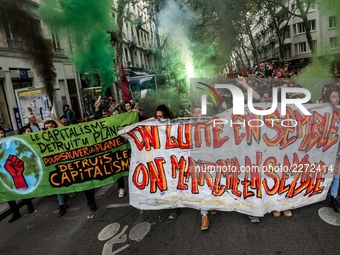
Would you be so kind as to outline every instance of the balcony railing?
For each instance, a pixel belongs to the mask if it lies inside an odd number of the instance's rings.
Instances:
[[[22,41],[13,39],[7,38],[8,47],[14,49],[23,49],[23,43]]]

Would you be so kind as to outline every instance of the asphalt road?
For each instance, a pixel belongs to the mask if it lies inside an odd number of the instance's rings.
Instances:
[[[128,205],[128,195],[123,198],[118,198],[116,184],[97,190],[97,203],[99,208],[95,213],[91,213],[86,205],[85,195],[81,192],[69,200],[70,206],[67,213],[62,217],[57,217],[57,198],[53,196],[43,197],[35,203],[35,212],[29,215],[25,205],[20,210],[23,216],[12,224],[7,223],[10,216],[0,221],[0,254],[9,255],[23,254],[28,255],[74,255],[83,254],[87,255],[132,254],[258,254],[338,254],[340,233],[340,214],[336,214],[329,208],[327,203],[320,203],[294,210],[291,218],[280,217],[276,218],[269,214],[264,217],[260,223],[251,223],[246,215],[233,212],[219,212],[215,215],[209,215],[210,225],[209,230],[202,232],[200,228],[200,216],[199,211],[191,209],[181,209],[181,213],[177,219],[171,221],[167,219],[170,210],[148,211],[140,211]],[[332,224],[327,223],[325,219]]]

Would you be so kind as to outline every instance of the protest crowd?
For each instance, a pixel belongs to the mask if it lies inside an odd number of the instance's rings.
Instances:
[[[154,112],[154,116],[146,116],[139,103],[135,100],[126,101],[122,99],[117,103],[109,96],[105,97],[100,101],[95,101],[87,104],[88,111],[85,112],[82,119],[77,118],[73,110],[66,103],[63,107],[64,111],[62,115],[58,117],[52,113],[49,120],[45,120],[43,127],[39,127],[35,120],[35,116],[32,114],[28,116],[28,124],[20,130],[20,134],[35,132],[41,132],[52,129],[72,125],[80,125],[91,120],[112,117],[127,112],[139,112],[139,122],[151,117],[156,119],[177,118],[184,118],[191,117],[195,118],[210,117],[232,108],[233,104],[232,94],[226,89],[218,89],[222,104],[217,105],[208,100],[208,105],[207,114],[203,116],[200,102],[193,97],[179,91],[180,96],[180,111],[174,112],[165,104],[159,105]],[[253,103],[271,103],[273,98],[272,89],[277,87],[279,95],[281,89],[285,87],[302,87],[291,78],[297,71],[288,68],[287,64],[284,62],[281,68],[265,70],[263,73],[259,72],[252,78],[248,77],[248,73],[242,73],[233,79],[235,85],[239,86],[244,92],[245,102],[247,102],[247,87],[253,88]],[[340,83],[338,78],[334,78],[334,83],[324,85],[320,90],[319,98],[315,103],[330,103],[335,107],[339,108]],[[339,188],[339,171],[336,170],[330,190],[330,200],[329,205],[335,212],[339,213],[340,205],[337,199]],[[57,197],[59,207],[58,218],[66,214],[68,205],[66,200],[76,194],[58,194]],[[95,200],[95,189],[91,189],[84,192],[90,211],[94,212],[98,209]],[[20,218],[21,216],[15,201],[7,201],[12,213],[12,215],[8,222],[10,223]],[[117,180],[118,186],[118,198],[124,197],[127,191],[125,185],[123,176]],[[205,230],[209,229],[208,210],[201,210],[202,220],[200,229]],[[177,207],[170,210],[169,220],[175,219],[180,215],[180,211]],[[31,199],[24,199],[28,213],[34,212],[34,208]],[[249,215],[250,222],[257,223],[261,221],[260,217]],[[305,96],[297,93],[289,93],[288,98],[302,98]],[[286,210],[282,212],[285,217],[291,217],[293,214],[291,210]],[[6,136],[4,128],[0,127],[0,139]],[[280,217],[281,211],[273,211],[273,217]],[[212,215],[218,212],[215,210],[211,210]]]

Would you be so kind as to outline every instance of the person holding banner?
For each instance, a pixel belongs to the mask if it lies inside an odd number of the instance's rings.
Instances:
[[[59,207],[59,211],[57,215],[59,217],[60,217],[66,214],[66,209],[67,205],[65,199],[65,194],[57,194],[57,196]],[[58,126],[56,122],[52,119],[54,118],[56,119],[55,115],[53,114],[51,114],[51,120],[48,120],[44,122],[44,130],[49,130]]]
[[[337,161],[335,165],[334,174],[330,189],[331,197],[330,203],[329,205],[335,212],[339,213],[340,211],[340,204],[337,200],[337,198],[339,190],[339,181],[340,177],[339,164],[339,152]],[[330,89],[325,92],[324,97],[324,102],[328,102],[332,104],[335,107],[339,108],[339,104],[340,96],[338,90],[334,89]]]
[[[203,230],[201,231],[208,230],[210,223],[209,224],[208,213],[209,213],[208,210],[200,210],[201,218],[201,225],[200,229]],[[193,107],[193,111],[192,111],[191,115],[196,118],[200,118],[204,116],[203,114],[202,116],[202,111],[201,106],[196,105],[196,106]],[[213,215],[217,213],[217,210],[210,210],[211,214],[213,214]]]
[[[59,121],[54,113],[51,113],[50,116],[52,120],[53,120],[56,125],[56,127],[62,127],[70,125],[70,124],[67,119],[66,116],[67,115],[62,115],[61,114],[60,119]]]
[[[101,104],[100,100],[97,100],[94,105],[95,107],[95,119],[105,118],[106,117],[110,117],[110,112],[107,110],[109,109],[103,109],[102,112],[100,108]],[[118,196],[119,198],[123,198],[126,192],[125,188],[124,177],[119,177],[117,181],[118,185]]]
[[[340,152],[338,152],[337,161],[335,165],[334,172],[334,174],[330,189],[331,197],[330,203],[329,205],[335,212],[339,213],[340,211],[340,204],[337,199],[338,194],[339,190],[339,185],[340,173],[339,168]]]
[[[19,211],[19,209],[15,201],[7,201],[8,204],[12,213],[12,217],[9,219],[8,223],[11,223],[15,221],[21,217],[21,215]],[[23,201],[27,206],[28,215],[35,211],[34,210],[33,203],[32,205],[31,199],[23,199]],[[5,130],[0,125],[0,139],[6,137]]]
[[[315,102],[318,103],[323,103],[324,101],[324,97],[325,93],[329,90],[334,90],[335,88],[336,87],[332,84],[325,84],[322,89],[321,93],[321,97]]]
[[[86,190],[85,189],[84,193],[86,197],[87,201],[87,204],[90,208],[91,212],[95,212],[97,209],[97,207],[95,201],[95,188],[92,189]],[[84,113],[84,117],[83,121],[78,122],[78,125],[81,126],[82,124],[82,122],[88,122],[89,120],[88,114],[86,113]]]
[[[169,119],[174,118],[174,115],[172,111],[167,105],[163,104],[160,104],[156,109],[154,118],[159,120],[164,119]],[[172,209],[168,217],[169,221],[170,220],[176,219],[179,216],[180,212],[181,211],[177,208],[173,208],[175,209]]]
[[[52,120],[54,120],[57,125],[57,127],[69,126],[71,124],[68,120],[66,116],[67,115],[61,115],[59,121],[56,117],[55,114],[51,113],[50,115]],[[73,192],[70,193],[66,195],[70,198],[71,198],[75,197],[75,193]]]
[[[335,107],[339,108],[339,91],[336,89],[328,89],[324,94],[323,98],[323,102],[326,103],[330,103]]]

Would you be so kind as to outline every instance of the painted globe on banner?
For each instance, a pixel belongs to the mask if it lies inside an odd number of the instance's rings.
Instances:
[[[28,143],[21,139],[10,137],[0,139],[0,180],[3,185],[9,190],[19,194],[27,194],[31,192],[36,189],[42,178],[42,168],[40,160],[37,154],[31,147]]]

